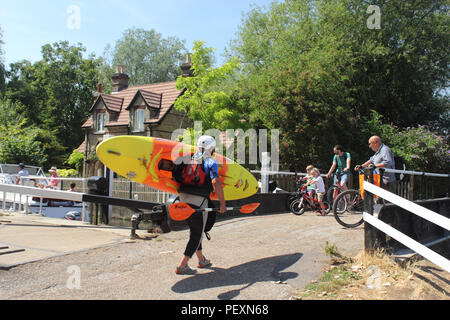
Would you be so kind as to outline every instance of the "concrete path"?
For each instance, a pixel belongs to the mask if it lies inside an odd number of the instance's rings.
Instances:
[[[0,270],[0,299],[170,299],[174,300],[189,299],[288,299],[295,292],[317,278],[330,259],[323,254],[326,241],[336,244],[340,252],[350,256],[357,254],[363,247],[363,228],[345,229],[338,225],[332,216],[320,217],[308,212],[301,216],[295,216],[289,213],[283,214],[238,217],[217,222],[211,233],[211,241],[203,240],[204,254],[214,263],[210,269],[198,269],[197,275],[185,276],[175,275],[174,270],[182,255],[188,238],[188,230],[176,231],[145,240],[130,241],[128,237],[130,230],[121,228],[100,228],[62,220],[25,217],[0,217],[0,219],[12,222],[0,224],[0,246],[9,245],[13,248],[26,248],[25,252],[1,256],[0,265],[4,266],[39,259],[43,260],[18,266],[8,270]],[[73,288],[74,270],[78,270],[80,276],[79,289]],[[195,256],[189,265],[195,269],[197,262]],[[142,236],[148,235],[143,229],[137,232]]]
[[[116,244],[124,241],[129,234],[129,230],[114,228],[92,226],[86,223],[61,219],[48,218],[33,214],[29,215],[17,214],[13,216],[0,216],[0,247],[9,247],[4,249],[0,250],[0,269],[8,269],[15,266],[52,257],[100,247],[107,245]],[[24,249],[26,251],[10,254],[6,252]]]

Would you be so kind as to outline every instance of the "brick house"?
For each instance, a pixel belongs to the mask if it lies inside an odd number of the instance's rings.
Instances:
[[[129,78],[120,65],[112,77],[112,94],[104,94],[100,84],[90,111],[89,119],[81,126],[85,132],[85,141],[76,149],[84,154],[84,163],[83,176],[103,175],[104,166],[96,157],[95,150],[97,145],[107,136],[132,135],[149,136],[170,139],[173,131],[177,129],[192,126],[192,122],[188,117],[186,113],[175,110],[174,105],[177,98],[184,93],[176,88],[176,81],[150,84],[132,87],[128,87]],[[189,55],[186,62],[182,66],[183,76],[192,76],[190,59]]]

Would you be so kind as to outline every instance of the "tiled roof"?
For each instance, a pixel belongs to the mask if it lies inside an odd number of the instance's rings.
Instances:
[[[104,94],[100,94],[89,111],[89,112],[93,112],[94,109],[98,102],[102,100],[104,103],[108,111],[119,112],[121,112],[122,107],[124,99],[120,97],[112,95]]]
[[[132,101],[140,95],[144,100],[148,107],[157,108],[158,110],[161,106],[162,98],[162,93],[156,93],[152,92],[141,89],[136,91],[135,97]],[[131,103],[130,105],[126,107],[127,111],[131,107]]]
[[[118,117],[114,117],[104,126],[126,126],[129,122],[129,112],[128,108],[130,104],[134,99],[139,91],[142,96],[148,105],[157,108],[159,105],[160,111],[156,118],[150,120],[149,123],[158,123],[166,114],[170,109],[173,104],[182,92],[176,88],[176,81],[160,83],[131,87],[116,93],[109,95],[102,94],[101,96],[107,105],[104,96],[111,97],[115,97],[114,101],[118,101],[117,97],[123,99],[122,107]],[[90,128],[93,124],[92,113],[88,120],[83,124],[82,128]],[[109,110],[113,111],[114,106],[111,105],[111,99],[110,102]],[[100,97],[94,102],[94,106],[100,98]],[[161,103],[157,104],[158,97]],[[114,105],[117,111],[117,104]],[[89,111],[91,112],[93,108]]]
[[[85,150],[85,146],[86,142],[84,139],[80,146],[76,149],[77,151],[83,153],[84,155]]]
[[[227,138],[226,132],[224,130],[222,133],[221,131],[220,140],[221,142],[225,148],[226,149],[228,149],[234,141],[234,138],[236,137],[231,138]],[[85,139],[77,149],[78,152],[84,153],[85,151],[85,144],[86,142]],[[150,123],[152,123],[151,120]]]

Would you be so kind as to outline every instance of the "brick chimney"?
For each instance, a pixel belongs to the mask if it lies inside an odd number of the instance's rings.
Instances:
[[[185,63],[181,65],[182,72],[182,76],[185,77],[192,77],[194,76],[192,68],[191,55],[192,54],[188,53],[187,52],[186,61]]]
[[[117,93],[128,88],[129,77],[125,72],[125,67],[120,65],[119,64],[116,68],[116,73],[113,74],[112,79],[112,93]]]
[[[97,90],[93,92],[93,101],[95,101],[102,93],[102,84],[100,83],[98,83],[97,88]]]

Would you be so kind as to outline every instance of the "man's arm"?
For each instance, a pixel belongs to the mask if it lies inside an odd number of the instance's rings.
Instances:
[[[217,162],[213,161],[209,157],[208,162],[209,160],[209,173],[214,191],[218,198],[220,203],[220,208],[219,212],[221,213],[225,213],[226,211],[226,205],[222,184],[218,173],[219,171]]]
[[[372,164],[371,160],[369,160],[364,163],[365,164],[355,166],[355,171],[357,171],[359,167],[366,167],[370,165],[371,164]]]
[[[385,146],[382,151],[382,159],[381,163],[376,167],[385,168],[394,168],[394,160],[392,154],[392,153],[389,148]]]
[[[350,170],[351,166],[351,158],[350,155],[347,159],[347,165],[345,169],[344,168],[344,172],[350,171],[351,169]]]
[[[337,165],[336,162],[333,162],[333,163],[327,175],[326,176],[328,179],[329,177],[334,170],[335,170]]]
[[[217,177],[212,180],[212,184],[214,189],[214,192],[217,196],[219,200],[220,204],[220,213],[225,213],[226,211],[226,204],[225,200],[224,195],[222,184],[220,180],[221,179]]]

